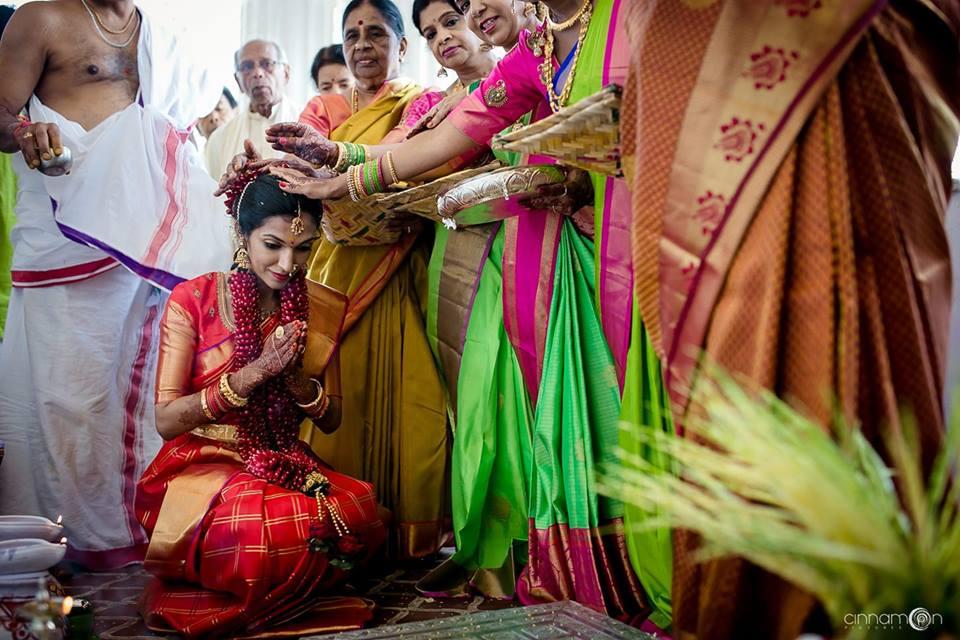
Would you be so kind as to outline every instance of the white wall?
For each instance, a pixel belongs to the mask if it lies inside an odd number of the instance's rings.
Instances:
[[[153,20],[163,24],[177,34],[183,46],[191,57],[204,62],[228,88],[237,96],[239,92],[233,79],[233,52],[241,45],[241,18],[242,0],[136,0],[137,6]]]

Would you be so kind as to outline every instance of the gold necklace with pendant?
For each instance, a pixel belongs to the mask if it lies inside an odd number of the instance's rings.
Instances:
[[[554,23],[548,13],[546,17],[548,29],[554,31],[563,31],[570,28],[587,12],[588,8],[592,8],[591,0],[586,0],[577,12],[570,18],[560,23]]]
[[[574,23],[570,20],[579,20],[580,26],[578,37],[573,59],[561,95],[557,95],[554,89],[554,72],[553,63],[554,41],[554,30],[552,21],[548,21],[545,31],[544,52],[544,60],[539,67],[541,80],[546,88],[552,112],[558,112],[567,102],[573,87],[574,76],[592,15],[592,3],[588,0],[574,18],[557,26],[569,25],[560,30],[564,30]]]

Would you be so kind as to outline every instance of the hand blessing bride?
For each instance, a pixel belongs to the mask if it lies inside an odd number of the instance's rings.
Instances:
[[[266,139],[273,149],[293,155],[315,166],[326,166],[334,164],[337,160],[339,152],[335,144],[308,125],[301,123],[278,123],[266,129]]]
[[[269,172],[281,179],[279,186],[285,192],[304,195],[312,199],[319,200],[336,199],[346,196],[348,192],[346,174],[338,175],[328,169],[313,170],[311,174],[292,166],[272,165]]]

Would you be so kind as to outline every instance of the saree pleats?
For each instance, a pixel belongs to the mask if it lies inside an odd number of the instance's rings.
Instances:
[[[664,386],[660,361],[640,320],[639,312],[635,309],[633,334],[627,362],[627,373],[622,400],[619,446],[626,454],[641,457],[660,473],[672,473],[672,466],[664,453],[650,446],[649,441],[641,438],[641,432],[656,430],[668,434],[675,433],[669,399]],[[624,508],[624,527],[626,543],[631,563],[653,610],[649,620],[661,629],[668,629],[671,623],[672,541],[672,529],[663,527],[651,529],[644,523],[659,514],[626,504]]]
[[[439,359],[441,346],[435,325],[454,322],[454,332],[463,315],[453,313],[453,302],[444,303],[444,282],[458,272],[462,280],[458,286],[474,293],[462,346],[458,377],[447,365],[443,370],[448,385],[456,385],[456,430],[453,444],[451,492],[454,531],[457,551],[446,563],[419,583],[418,588],[429,595],[448,596],[467,595],[467,586],[489,597],[510,598],[515,592],[514,547],[519,546],[518,557],[524,559],[527,533],[527,482],[530,471],[532,414],[518,362],[503,325],[501,260],[503,255],[504,233],[502,226],[493,230],[489,252],[478,277],[471,270],[451,268],[450,262],[461,264],[463,256],[450,256],[449,234],[457,233],[439,227],[431,265],[431,306],[447,308],[446,315],[427,325]],[[474,242],[487,243],[487,238],[480,236]],[[431,320],[439,315],[432,311],[428,316]]]
[[[530,509],[529,562],[518,583],[518,596],[527,604],[571,599],[628,622],[644,618],[649,611],[641,587],[629,563],[622,525],[623,507],[619,502],[597,495],[594,478],[598,466],[612,461],[617,440],[620,409],[620,394],[613,357],[607,347],[593,298],[594,251],[592,241],[579,235],[571,221],[564,220],[557,251],[556,270],[539,397],[535,411],[533,431],[533,471],[530,477]]]

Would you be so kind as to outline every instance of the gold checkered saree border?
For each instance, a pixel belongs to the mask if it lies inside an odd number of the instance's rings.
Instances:
[[[492,149],[540,155],[553,158],[569,166],[617,177],[622,177],[619,120],[622,89],[617,85],[608,85],[599,92],[530,125],[496,136],[492,144]]]

